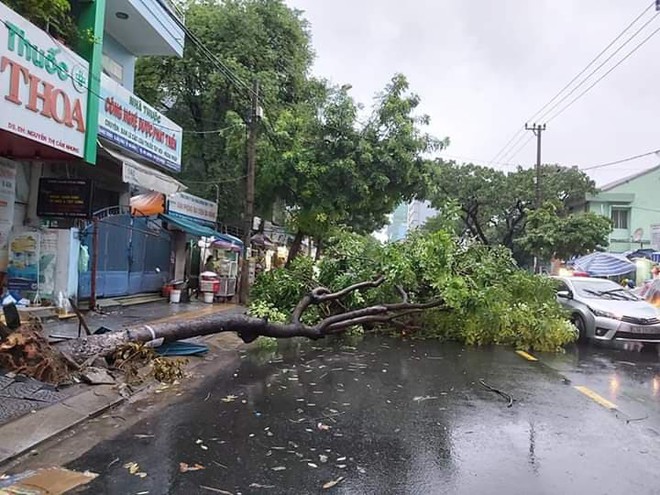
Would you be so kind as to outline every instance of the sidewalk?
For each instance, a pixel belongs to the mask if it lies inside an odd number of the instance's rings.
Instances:
[[[188,303],[173,304],[166,302],[159,302],[113,308],[103,313],[89,312],[85,313],[85,320],[92,332],[101,327],[106,327],[112,330],[120,330],[126,327],[146,322],[167,321],[175,321],[179,319],[190,318],[227,310],[231,308],[237,308],[236,304],[208,304],[195,301]],[[67,320],[47,322],[43,323],[48,336],[52,338],[59,336],[73,338],[77,337],[79,324],[78,319],[74,317]]]
[[[31,379],[24,380],[0,375],[0,436],[0,465],[54,436],[59,434],[125,400],[114,385],[91,385],[79,384],[63,387],[59,390]],[[231,304],[207,304],[195,302],[182,304],[158,302],[142,305],[119,308],[105,314],[88,313],[85,318],[92,332],[102,326],[115,330],[142,323],[184,320],[220,312],[243,312],[244,308]],[[49,335],[78,337],[78,319],[60,322],[44,323],[44,331]],[[226,339],[229,345],[236,345],[231,339]],[[224,340],[219,340],[222,348]]]

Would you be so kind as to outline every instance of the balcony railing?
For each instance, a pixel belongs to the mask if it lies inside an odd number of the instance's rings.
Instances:
[[[178,0],[156,0],[162,6],[172,14],[172,16],[179,20],[183,25],[185,22],[185,14],[183,10],[180,6]]]

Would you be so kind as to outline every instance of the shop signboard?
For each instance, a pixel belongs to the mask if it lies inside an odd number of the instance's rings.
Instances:
[[[8,289],[11,291],[17,291],[24,295],[24,292],[35,292],[38,290],[40,255],[40,234],[37,232],[25,232],[14,235],[11,239],[9,245],[9,258],[7,271],[8,279]]]
[[[0,130],[4,130],[78,157],[83,157],[86,126],[88,65],[85,60],[0,2]]]
[[[70,179],[48,178],[41,177],[39,181],[39,191],[37,203],[37,216],[43,217],[66,218],[90,218],[92,205],[92,181],[83,179]]]
[[[101,81],[101,94],[102,100],[99,111],[99,136],[121,148],[129,151],[146,161],[175,172],[181,171],[182,128],[169,119],[108,76],[103,73]]]
[[[215,225],[217,217],[217,203],[183,192],[179,192],[168,197],[168,213],[173,215],[191,219],[199,223],[210,225]]]

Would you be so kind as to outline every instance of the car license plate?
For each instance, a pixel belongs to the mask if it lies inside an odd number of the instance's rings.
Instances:
[[[630,333],[645,334],[660,334],[660,328],[656,326],[631,326],[629,330]]]

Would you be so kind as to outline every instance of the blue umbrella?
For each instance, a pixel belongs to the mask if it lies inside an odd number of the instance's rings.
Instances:
[[[586,272],[591,276],[598,277],[618,276],[630,273],[636,270],[636,265],[623,255],[613,253],[601,252],[595,252],[577,259],[573,263],[576,268]]]

